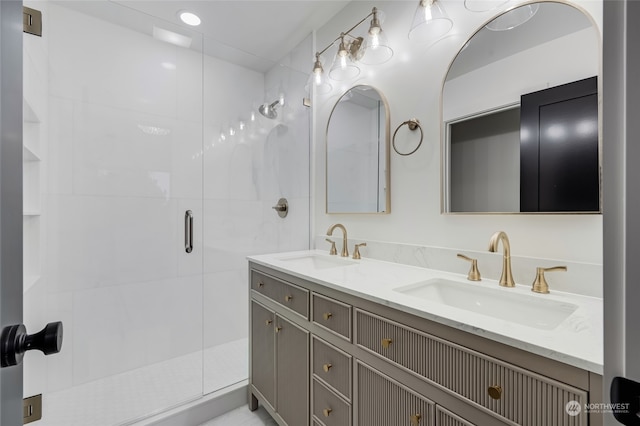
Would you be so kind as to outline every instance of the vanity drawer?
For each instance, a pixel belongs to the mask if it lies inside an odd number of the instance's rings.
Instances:
[[[463,419],[455,414],[450,412],[442,407],[436,404],[436,420],[435,424],[438,426],[477,426]]]
[[[357,402],[357,425],[378,426],[403,425],[412,426],[434,426],[433,419],[435,404],[389,377],[358,361],[357,366],[357,375],[358,391],[356,395]]]
[[[578,416],[569,416],[565,411],[565,405],[571,401],[577,401],[582,407],[587,400],[586,392],[488,356],[369,313],[356,310],[356,344],[414,373],[499,417],[524,426],[536,426],[542,424],[550,424],[568,426],[587,425],[587,417],[583,410]]]
[[[325,426],[347,426],[351,425],[351,406],[327,388],[320,382],[314,379],[313,384],[313,413],[314,417],[320,420]]]
[[[312,345],[313,343],[313,350],[312,370],[315,377],[324,382],[331,387],[344,398],[349,401],[351,400],[351,384],[352,370],[351,363],[352,357],[329,344],[313,336]]]
[[[308,319],[309,315],[309,291],[292,284],[288,283],[267,275],[252,270],[251,287],[252,289],[270,299],[286,307]]]
[[[312,296],[312,303],[313,307],[312,312],[313,318],[313,322],[321,326],[330,330],[344,338],[351,340],[351,306],[323,296],[313,293]]]

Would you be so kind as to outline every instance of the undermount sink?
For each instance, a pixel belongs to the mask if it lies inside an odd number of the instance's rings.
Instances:
[[[315,269],[317,270],[349,266],[358,263],[347,259],[319,255],[304,255],[296,257],[289,257],[278,259],[293,266]]]
[[[481,287],[472,283],[468,284],[450,280],[437,278],[394,289],[395,291],[452,307],[539,329],[550,330],[555,328],[572,314],[578,307],[577,305],[539,297],[513,293],[513,289],[505,288],[498,288],[494,289]]]

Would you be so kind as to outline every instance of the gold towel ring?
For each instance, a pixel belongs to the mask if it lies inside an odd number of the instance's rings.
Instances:
[[[422,128],[418,119],[414,118],[402,123],[397,127],[393,135],[392,142],[393,148],[396,152],[398,154],[403,156],[407,156],[412,154],[418,150],[421,145],[423,141],[424,134]],[[420,140],[416,148],[410,152],[406,153],[399,152],[396,146],[396,135],[399,129],[406,124],[410,130],[414,131],[419,128],[420,132]]]

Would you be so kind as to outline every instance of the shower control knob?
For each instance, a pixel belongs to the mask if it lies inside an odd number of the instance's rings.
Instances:
[[[21,364],[25,351],[38,349],[46,355],[50,355],[60,352],[62,346],[63,336],[63,326],[62,322],[53,322],[48,324],[39,332],[31,335],[27,335],[26,328],[23,324],[9,326],[4,328],[0,337],[0,354],[1,367],[7,367]]]

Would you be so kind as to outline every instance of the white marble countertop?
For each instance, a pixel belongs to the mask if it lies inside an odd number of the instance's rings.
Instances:
[[[337,256],[329,256],[326,251],[313,250],[250,256],[251,261],[306,280],[381,304],[533,353],[603,375],[603,299],[553,291],[549,294],[538,294],[530,291],[530,285],[518,285],[514,288],[501,288],[496,281],[484,279],[479,282],[468,281],[464,275],[363,258],[357,261]],[[579,306],[571,315],[551,330],[537,328],[446,305],[399,292],[394,289],[436,278],[443,278],[479,288],[495,289],[541,300],[569,303]],[[309,264],[287,260],[312,255],[333,262],[345,262],[345,267],[315,268]]]

